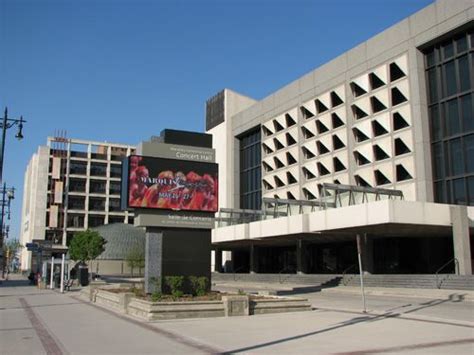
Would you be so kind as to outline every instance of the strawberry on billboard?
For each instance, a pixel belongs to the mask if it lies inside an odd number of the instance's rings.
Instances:
[[[218,208],[218,169],[217,164],[209,163],[133,155],[128,158],[124,165],[124,173],[123,180],[126,184],[127,197],[127,208],[140,208],[173,210],[192,211],[217,212]]]

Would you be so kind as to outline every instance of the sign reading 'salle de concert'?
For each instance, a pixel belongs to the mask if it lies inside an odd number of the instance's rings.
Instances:
[[[218,166],[214,162],[214,151],[210,149],[205,149],[160,143],[153,143],[154,152],[157,156],[135,155],[129,156],[123,161],[122,170],[122,194],[121,199],[122,209],[133,210],[139,217],[138,224],[145,219],[148,226],[152,219],[154,225],[168,227],[212,228],[213,214],[218,211]]]

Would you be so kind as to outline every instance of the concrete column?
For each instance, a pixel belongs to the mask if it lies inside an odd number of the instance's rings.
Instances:
[[[50,289],[53,289],[54,287],[54,282],[53,284],[54,280],[54,256],[52,256],[51,260],[51,264],[50,281]]]
[[[250,273],[257,273],[258,271],[258,252],[256,246],[253,245],[253,243],[250,247]]]
[[[62,253],[61,268],[60,288],[60,292],[63,293],[64,293],[64,282],[65,264],[65,253]]]
[[[151,232],[147,230],[146,233],[145,258],[145,275],[144,279],[145,283],[145,293],[161,292],[160,286],[157,281],[161,281],[162,275],[162,261],[163,239],[163,233],[159,231],[155,232],[156,231]]]
[[[453,234],[454,256],[458,261],[459,265],[459,275],[472,275],[472,267],[470,245],[469,224],[469,220],[466,206],[450,206],[451,221]]]
[[[222,272],[222,250],[218,248],[216,248],[214,252],[214,271],[220,273]]]
[[[297,273],[300,274],[305,274],[307,271],[307,257],[305,248],[303,240],[297,240],[296,244],[296,248],[297,268]]]
[[[365,233],[362,237],[362,260],[364,272],[366,274],[372,274],[374,271],[374,259],[373,242],[373,238],[366,234]]]

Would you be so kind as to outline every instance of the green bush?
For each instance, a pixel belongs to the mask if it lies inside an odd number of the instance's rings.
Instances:
[[[165,283],[169,288],[171,292],[171,296],[175,299],[182,297],[184,293],[183,293],[182,289],[184,281],[184,276],[166,276],[165,279]]]
[[[206,295],[209,281],[207,277],[203,277],[191,276],[189,278],[193,292],[193,295],[202,296]]]
[[[157,291],[152,293],[150,298],[152,302],[156,302],[161,300],[162,296],[162,293]]]

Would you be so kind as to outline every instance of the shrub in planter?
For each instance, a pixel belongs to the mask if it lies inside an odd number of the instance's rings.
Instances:
[[[207,277],[205,277],[189,276],[189,281],[191,285],[193,293],[193,295],[200,296],[205,296],[208,290],[209,281]]]
[[[184,293],[183,292],[182,290],[184,281],[184,276],[166,276],[165,279],[165,283],[170,290],[171,294],[171,296],[175,299],[182,297]]]

